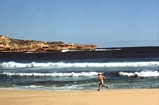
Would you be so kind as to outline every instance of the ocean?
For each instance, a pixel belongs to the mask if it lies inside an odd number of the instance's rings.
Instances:
[[[0,53],[0,88],[12,89],[25,90],[52,90],[56,91],[75,90],[97,90],[99,82],[98,79],[98,72],[101,72],[105,77],[105,84],[111,88],[109,89],[130,89],[155,88],[159,88],[159,47],[131,47],[129,48],[99,48],[94,51],[80,51],[68,52],[44,53],[29,53],[31,52],[23,53]],[[104,89],[104,87],[100,89]]]

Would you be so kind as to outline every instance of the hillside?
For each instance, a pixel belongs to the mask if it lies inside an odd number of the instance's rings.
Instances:
[[[0,52],[62,52],[64,50],[75,51],[79,50],[77,51],[85,51],[96,50],[94,49],[98,47],[95,45],[89,45],[79,44],[65,43],[60,41],[58,42],[47,42],[32,40],[23,40],[10,38],[2,35],[0,35]]]

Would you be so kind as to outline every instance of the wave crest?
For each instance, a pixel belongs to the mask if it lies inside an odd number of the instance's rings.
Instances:
[[[0,63],[0,67],[3,68],[33,68],[48,67],[54,67],[52,68],[59,67],[75,67],[73,68],[80,67],[133,67],[148,66],[159,66],[159,62],[155,61],[157,62],[113,62],[105,63],[93,62],[75,63],[71,63],[57,62],[53,63],[55,62],[39,63],[33,62],[29,63],[25,63],[9,62],[4,62]]]
[[[140,72],[133,72],[135,73],[129,72],[119,72],[119,75],[123,76],[132,77],[136,76],[139,77],[159,77],[159,72],[157,71],[142,71]]]
[[[83,72],[77,73],[73,72],[69,73],[16,73],[6,72],[2,72],[4,73],[0,73],[1,74],[9,76],[33,76],[37,77],[35,76],[41,77],[45,76],[46,78],[46,76],[57,77],[84,77],[97,76],[98,73],[96,72]]]

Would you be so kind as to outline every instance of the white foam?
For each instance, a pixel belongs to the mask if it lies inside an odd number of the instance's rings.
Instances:
[[[94,84],[96,86],[97,83],[89,83],[85,84],[66,84],[63,86],[59,86],[55,85],[51,86],[45,86],[39,85],[41,86],[37,85],[23,86],[17,86],[11,89],[22,89],[23,90],[24,89],[29,90],[27,89],[32,90],[54,90],[58,91],[71,90],[79,90],[88,89],[86,90],[91,89],[96,89],[96,87],[90,87],[90,85]]]
[[[108,51],[119,50],[123,50],[121,49],[95,49],[95,51]]]
[[[3,72],[4,73],[0,73],[1,74],[9,76],[37,76],[41,77],[44,76],[59,77],[86,77],[93,76],[97,76],[98,73],[96,72],[83,72],[77,73],[73,72],[69,73],[17,73]]]
[[[119,75],[123,76],[134,77],[132,76],[143,77],[159,77],[159,72],[157,71],[142,71],[140,72],[133,72],[135,73],[129,72],[119,72]]]
[[[80,67],[138,67],[142,66],[140,67],[145,66],[159,66],[159,62],[157,60],[156,62],[152,61],[153,62],[116,62],[102,63],[92,62],[76,63],[71,63],[57,62],[53,63],[55,62],[39,63],[33,62],[29,63],[25,63],[9,62],[4,62],[0,63],[0,67],[5,68],[32,68],[47,67],[54,67],[52,68],[61,67],[75,67],[73,68]]]

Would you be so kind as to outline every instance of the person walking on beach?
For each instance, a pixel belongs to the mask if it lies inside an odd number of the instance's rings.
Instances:
[[[99,82],[100,82],[98,86],[98,90],[96,91],[99,91],[102,84],[102,86],[108,88],[108,90],[110,90],[109,87],[104,84],[104,81],[105,77],[99,72],[98,71],[98,76]]]

